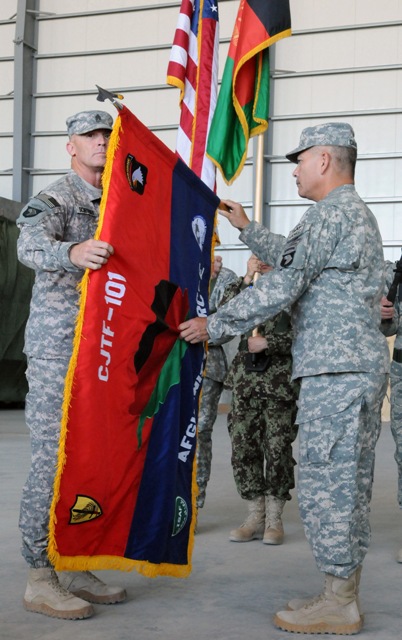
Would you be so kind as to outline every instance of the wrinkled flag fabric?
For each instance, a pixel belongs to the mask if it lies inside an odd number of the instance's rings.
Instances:
[[[190,573],[195,521],[195,457],[197,412],[205,358],[203,345],[189,345],[179,338],[178,326],[186,317],[207,316],[213,230],[219,198],[171,151],[123,105],[115,122],[109,145],[97,237],[110,243],[115,249],[107,264],[98,271],[87,271],[82,281],[80,306],[72,356],[66,380],[58,464],[50,517],[49,556],[57,570],[135,569],[147,576],[166,575],[184,578]]]

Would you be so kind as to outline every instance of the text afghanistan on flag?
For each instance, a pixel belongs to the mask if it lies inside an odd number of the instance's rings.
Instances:
[[[284,37],[291,35],[291,25],[289,0],[241,0],[224,70],[222,81],[207,143],[207,154],[219,168],[226,183],[231,184],[239,175],[246,159],[249,138],[265,131],[268,126],[269,96],[269,46]]]
[[[215,185],[216,173],[215,166],[205,154],[208,134],[216,103],[218,75],[218,55],[219,39],[218,0],[182,0],[179,17],[167,71],[167,83],[180,88],[180,98],[181,116],[178,130],[176,150],[179,156],[212,190]]]
[[[98,271],[86,272],[82,286],[80,307],[72,357],[66,381],[58,465],[50,521],[49,556],[58,570],[135,569],[148,576],[167,575],[182,577],[190,573],[194,531],[196,422],[204,358],[203,345],[188,345],[179,338],[178,325],[187,317],[206,316],[214,219],[219,199],[194,173],[126,108],[122,107],[112,132],[104,176],[104,189],[97,237],[110,243],[115,249],[107,264]]]

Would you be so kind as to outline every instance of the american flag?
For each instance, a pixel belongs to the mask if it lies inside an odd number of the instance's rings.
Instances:
[[[180,98],[181,114],[176,146],[176,153],[212,190],[215,186],[216,168],[205,154],[207,139],[217,97],[219,32],[218,11],[218,0],[182,0],[179,16],[167,72],[167,83],[180,88]]]

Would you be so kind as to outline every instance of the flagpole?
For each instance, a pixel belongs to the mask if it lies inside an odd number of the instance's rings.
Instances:
[[[262,215],[263,193],[263,169],[264,147],[264,133],[262,133],[257,136],[257,147],[255,157],[255,182],[254,205],[254,220],[262,224]]]
[[[262,223],[263,201],[263,171],[264,149],[264,133],[260,133],[257,137],[256,143],[255,160],[255,169],[254,176],[255,174],[254,195],[254,220],[259,223]],[[253,282],[256,283],[260,274],[256,272],[253,278]],[[255,336],[259,335],[257,327],[253,329],[252,335]]]

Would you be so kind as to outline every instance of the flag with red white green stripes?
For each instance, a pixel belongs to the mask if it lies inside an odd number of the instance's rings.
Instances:
[[[289,0],[241,0],[224,70],[222,81],[207,144],[207,154],[220,170],[226,183],[231,184],[239,175],[246,159],[249,138],[265,131],[268,126],[270,69],[269,64],[269,47],[280,39],[291,35],[291,22]]]

